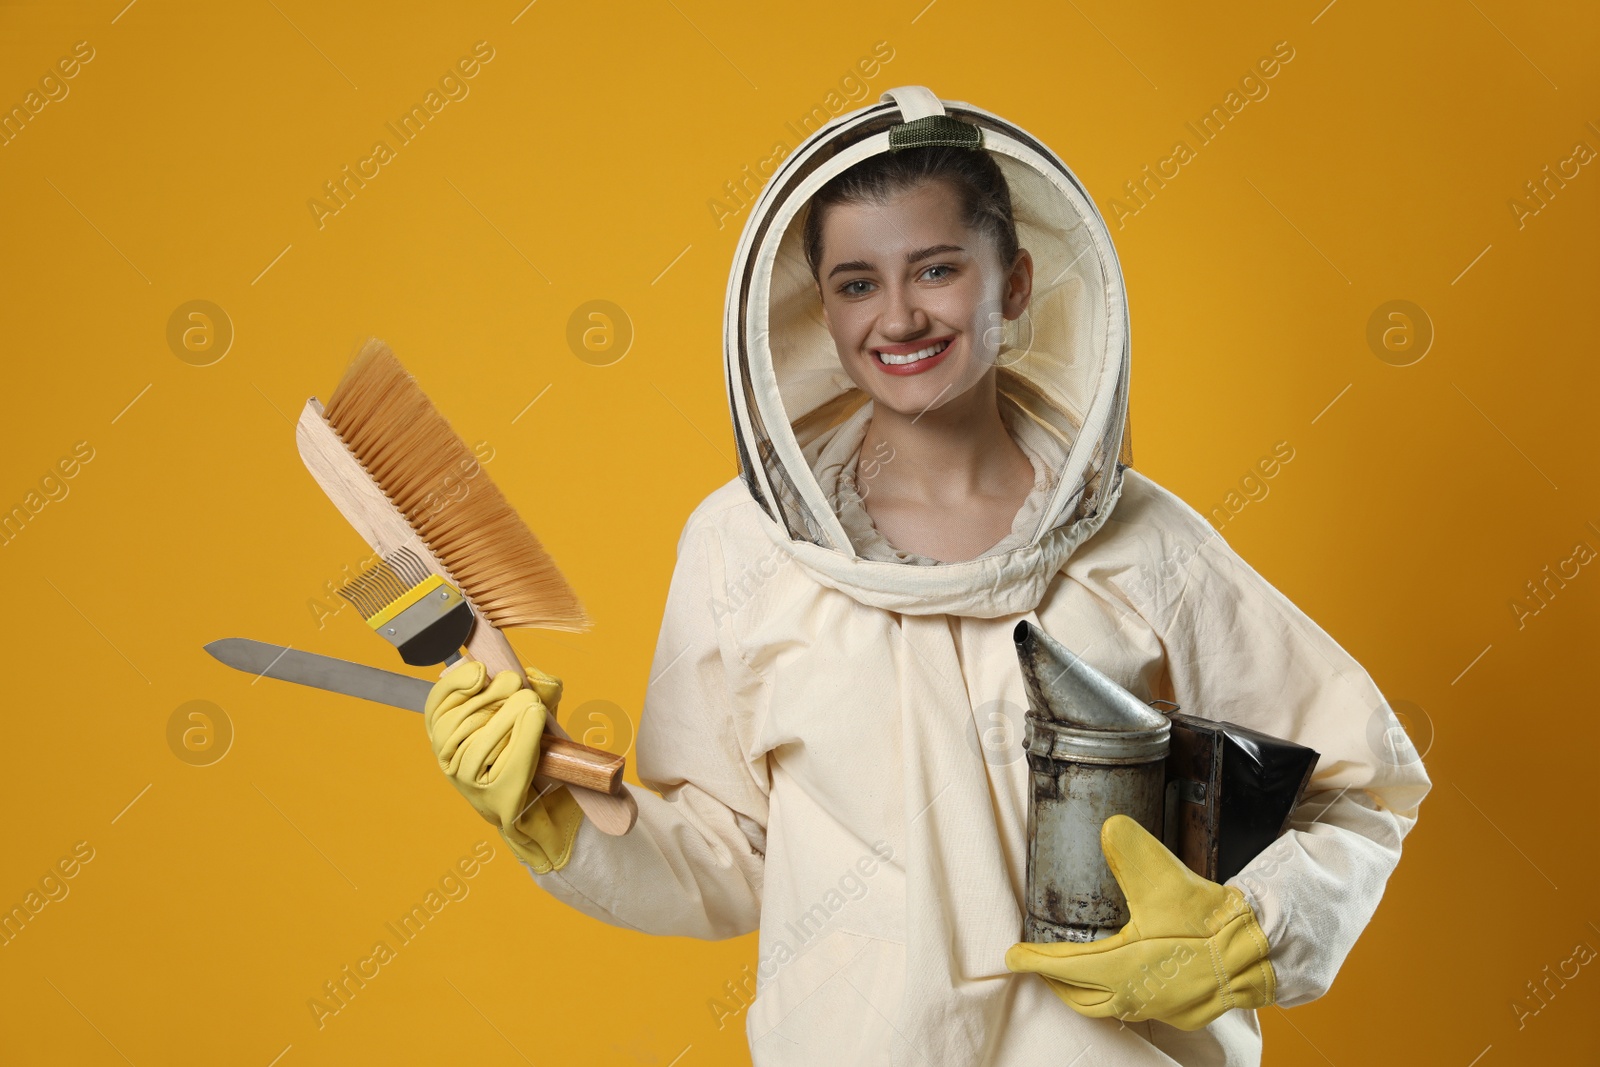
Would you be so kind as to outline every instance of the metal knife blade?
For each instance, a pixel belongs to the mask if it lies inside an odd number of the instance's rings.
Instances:
[[[287,647],[243,638],[224,638],[205,644],[204,649],[219,661],[242,672],[296,683],[418,712],[422,712],[433,683],[406,675]]]

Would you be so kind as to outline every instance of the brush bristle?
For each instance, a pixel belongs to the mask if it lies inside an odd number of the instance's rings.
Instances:
[[[475,608],[497,628],[536,627],[577,631],[591,624],[577,597],[537,539],[478,464],[478,460],[384,343],[373,339],[359,353],[332,394],[325,410],[330,425],[437,557]],[[465,495],[453,500],[455,486],[465,486]]]

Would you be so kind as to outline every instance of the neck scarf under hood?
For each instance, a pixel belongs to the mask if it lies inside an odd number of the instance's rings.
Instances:
[[[1132,462],[1127,443],[1128,317],[1123,280],[1106,224],[1075,176],[1053,152],[1019,127],[969,104],[940,100],[924,86],[888,90],[879,103],[841,116],[816,132],[785,160],[763,190],[744,226],[730,275],[724,327],[725,365],[742,478],[769,520],[767,531],[815,580],[867,604],[903,614],[947,614],[992,618],[1032,610],[1072,551],[1102,525],[1120,493],[1122,464]],[[1028,309],[1018,321],[1007,323],[997,362],[1002,417],[1036,469],[1035,488],[1019,513],[1011,534],[975,560],[944,564],[893,549],[876,533],[853,491],[855,456],[872,403],[842,369],[802,247],[805,208],[820,186],[861,160],[889,150],[892,128],[933,115],[948,115],[982,129],[982,148],[997,161],[1010,187],[1019,243],[1034,259],[1034,289]]]

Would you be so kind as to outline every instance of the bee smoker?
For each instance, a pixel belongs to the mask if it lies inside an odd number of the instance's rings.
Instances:
[[[1102,823],[1113,814],[1125,814],[1139,822],[1194,872],[1220,884],[1235,875],[1286,830],[1320,758],[1316,750],[1228,722],[1175,712],[1167,716],[1150,707],[1026,620],[1013,631],[1029,701],[1023,741],[1032,777],[1028,822],[1025,942],[1094,941],[1119,929],[1130,920],[1125,898],[1106,862],[1099,842]]]
[[[1130,920],[1125,897],[1104,859],[1100,839],[1102,823],[1113,814],[1128,814],[1158,838],[1162,837],[1171,724],[1167,717],[1145,704],[1025,619],[1013,633],[1028,695],[1024,742],[1032,780],[1028,819],[1026,910],[1023,940],[1033,942],[1089,942],[1112,933]]]

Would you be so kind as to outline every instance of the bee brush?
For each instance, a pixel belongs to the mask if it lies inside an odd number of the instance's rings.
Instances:
[[[353,527],[386,562],[407,549],[426,571],[457,591],[475,618],[465,639],[466,655],[483,662],[491,674],[510,669],[527,685],[525,672],[500,628],[531,625],[577,632],[590,623],[570,586],[524,522],[480,468],[475,457],[384,343],[373,339],[357,355],[325,407],[314,397],[308,401],[296,429],[297,446],[309,471]],[[572,743],[572,749],[594,754],[587,759],[619,766],[616,792],[600,792],[563,777],[573,768],[550,757],[556,746],[544,750],[534,782],[543,791],[564,780],[586,815],[605,833],[625,834],[637,817],[636,804],[620,782],[620,757]],[[437,493],[448,478],[471,480],[465,496],[438,506]],[[552,715],[544,728],[551,738],[571,741]]]

